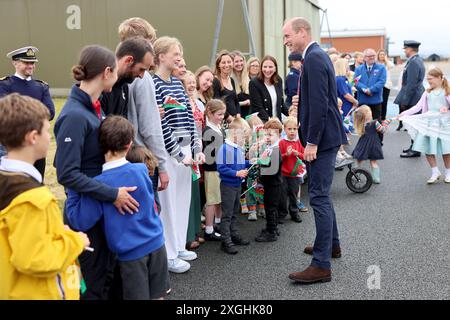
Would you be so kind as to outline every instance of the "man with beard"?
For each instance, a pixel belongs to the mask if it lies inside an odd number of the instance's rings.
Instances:
[[[152,67],[154,62],[154,54],[152,45],[143,38],[139,37],[124,40],[116,51],[116,55],[118,70],[118,80],[110,93],[103,94],[101,101],[102,108],[106,116],[111,115],[119,115],[128,118],[128,96],[129,92],[128,85],[132,83],[137,76],[142,79],[146,71]]]

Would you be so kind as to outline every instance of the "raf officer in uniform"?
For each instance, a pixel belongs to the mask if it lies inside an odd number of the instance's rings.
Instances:
[[[425,75],[425,68],[423,60],[418,54],[421,43],[416,41],[406,40],[408,41],[404,41],[404,48],[405,54],[408,59],[408,61],[403,72],[402,83],[402,88],[395,100],[394,103],[399,105],[400,109],[400,112],[407,110],[416,105],[419,101],[425,90],[423,83]],[[420,157],[421,153],[412,150],[413,141],[410,147],[403,151],[402,158]],[[399,131],[402,127],[402,122],[396,130]]]
[[[32,78],[33,72],[34,74],[35,65],[38,60],[36,56],[37,48],[30,46],[26,47],[15,50],[7,54],[7,58],[11,58],[16,71],[14,75],[5,77],[0,79],[0,98],[12,93],[17,93],[34,98],[42,102],[49,110],[51,121],[55,115],[55,108],[49,92],[49,87],[47,83]],[[42,159],[35,162],[35,167],[42,175],[44,178],[46,159]],[[0,156],[4,155],[4,150],[2,146],[0,151]]]
[[[292,98],[300,93],[297,91],[299,90],[300,80],[300,72],[302,64],[303,56],[299,53],[291,53],[288,58],[289,62],[290,71],[285,80],[285,84],[286,104],[289,108],[292,104]]]

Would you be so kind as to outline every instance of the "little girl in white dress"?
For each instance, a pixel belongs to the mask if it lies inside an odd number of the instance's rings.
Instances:
[[[397,118],[401,118],[410,135],[414,141],[412,149],[415,151],[426,153],[428,162],[432,169],[432,176],[426,183],[433,184],[440,180],[441,174],[437,165],[436,156],[442,155],[446,167],[445,174],[445,183],[450,183],[450,114],[449,110],[450,106],[450,88],[448,82],[443,73],[439,68],[432,68],[427,75],[427,80],[430,86],[416,106],[400,114]],[[413,115],[421,111],[423,114]]]

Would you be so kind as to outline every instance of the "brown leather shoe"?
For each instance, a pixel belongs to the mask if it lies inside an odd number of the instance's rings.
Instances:
[[[290,279],[298,283],[307,284],[311,284],[320,282],[324,283],[326,282],[330,282],[332,278],[331,275],[331,270],[329,269],[323,269],[312,266],[309,266],[307,269],[302,272],[293,273],[289,275],[289,279]]]
[[[341,258],[342,254],[341,253],[341,249],[338,245],[338,247],[333,247],[332,252],[332,258]],[[309,255],[313,255],[313,246],[308,246],[304,249],[304,253],[308,254]]]

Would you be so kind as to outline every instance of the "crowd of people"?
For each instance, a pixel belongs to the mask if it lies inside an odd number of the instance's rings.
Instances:
[[[76,81],[54,126],[57,147],[54,162],[58,180],[67,194],[64,210],[64,223],[60,218],[56,199],[43,184],[45,158],[50,140],[49,122],[55,114],[53,103],[40,93],[48,93],[48,85],[40,82],[26,92],[0,82],[0,105],[0,142],[4,147],[0,170],[1,183],[6,186],[0,193],[1,265],[0,298],[78,299],[104,299],[162,299],[171,292],[170,273],[186,273],[198,256],[194,250],[206,242],[220,243],[220,248],[227,254],[238,254],[238,247],[251,244],[239,232],[237,218],[246,214],[250,222],[265,218],[265,228],[255,235],[255,242],[274,242],[280,235],[279,225],[284,223],[287,216],[299,224],[308,209],[300,199],[301,186],[306,179],[319,179],[315,169],[308,178],[305,151],[317,138],[301,142],[299,115],[302,73],[315,70],[304,70],[304,58],[296,51],[288,57],[290,69],[286,79],[280,78],[277,60],[271,56],[247,59],[240,51],[220,51],[213,70],[204,65],[194,72],[188,70],[181,43],[178,39],[166,36],[158,38],[152,25],[142,18],[129,18],[119,25],[120,42],[115,52],[97,45],[84,47],[72,72]],[[380,170],[377,161],[383,159],[382,144],[384,132],[392,119],[386,119],[387,102],[392,84],[390,72],[393,66],[385,52],[367,49],[362,53],[339,53],[335,50],[328,51],[336,88],[340,131],[348,133],[336,157],[336,166],[353,158],[359,164],[369,159],[374,183],[380,183]],[[450,88],[442,73],[434,69],[427,74],[431,88],[419,101],[407,103],[411,109],[401,104],[401,118],[411,130],[417,126],[405,117],[421,110],[446,112],[450,103]],[[443,153],[446,166],[446,182],[450,182],[450,146],[438,137],[431,143],[420,130],[410,150],[425,152],[433,170],[432,183],[440,178],[434,155]],[[34,47],[11,53],[17,73],[6,81],[28,81],[36,60]],[[351,156],[345,151],[344,146],[353,132],[361,136]],[[83,277],[78,277],[77,261]],[[414,42],[409,48],[419,48]]]

